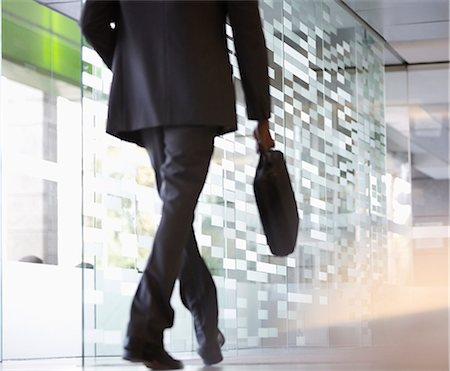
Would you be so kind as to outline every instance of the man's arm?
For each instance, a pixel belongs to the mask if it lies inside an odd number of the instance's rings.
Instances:
[[[231,26],[233,30],[234,42],[246,101],[248,118],[254,120],[268,119],[270,116],[270,104],[267,51],[261,23],[257,0],[245,1],[237,1],[231,0],[227,2],[228,14]]]
[[[80,24],[82,32],[88,41],[110,69],[112,68],[112,63],[114,54],[116,38],[116,29],[111,29],[111,23],[115,23],[117,29],[118,26],[119,10],[119,1],[109,0],[87,0],[84,6],[81,17]]]
[[[255,129],[254,136],[258,144],[258,151],[264,151],[275,146],[269,130],[270,102],[267,50],[263,33],[257,0],[241,1],[229,0],[227,4],[229,20],[233,30],[234,42],[246,101],[247,111],[247,115],[249,119],[258,121],[258,125]]]

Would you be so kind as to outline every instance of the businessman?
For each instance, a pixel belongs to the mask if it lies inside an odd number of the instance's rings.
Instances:
[[[195,208],[207,174],[216,136],[236,130],[237,126],[232,68],[229,62],[225,27],[227,17],[232,28],[236,52],[245,96],[248,118],[257,121],[254,133],[259,151],[275,146],[269,130],[270,104],[267,53],[257,1],[132,1],[86,0],[80,23],[83,34],[114,74],[110,93],[107,126],[108,133],[146,148],[156,175],[158,191],[163,203],[161,220],[156,233],[150,257],[132,302],[124,349],[124,359],[144,363],[147,367],[157,369],[181,369],[183,364],[169,355],[163,348],[163,331],[173,325],[174,312],[169,303],[176,278],[180,280],[180,294],[183,303],[193,315],[199,354],[207,366],[222,361],[221,347],[225,340],[218,328],[218,312],[216,288],[210,273],[199,252],[192,226]]]

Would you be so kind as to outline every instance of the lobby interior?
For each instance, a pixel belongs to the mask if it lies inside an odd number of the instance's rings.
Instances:
[[[448,370],[450,362],[449,299],[450,170],[449,123],[449,55],[450,13],[449,0],[259,0],[268,51],[273,113],[270,121],[277,148],[284,152],[301,217],[295,253],[285,258],[271,257],[256,209],[252,185],[258,159],[252,134],[254,122],[247,120],[231,27],[227,27],[229,53],[237,94],[238,131],[216,139],[214,156],[198,208],[194,225],[201,252],[218,286],[220,327],[225,334],[224,361],[215,367],[204,367],[196,352],[196,342],[190,313],[182,306],[176,286],[172,304],[176,312],[175,326],[165,334],[165,347],[190,370],[238,371],[243,370]],[[1,13],[0,148],[1,235],[0,298],[0,371],[145,370],[144,366],[123,361],[120,356],[130,302],[150,250],[161,210],[153,173],[144,150],[104,134],[108,93],[113,75],[81,36],[78,24],[82,0],[0,0]]]

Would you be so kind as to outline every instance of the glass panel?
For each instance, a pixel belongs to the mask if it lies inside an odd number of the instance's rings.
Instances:
[[[428,65],[426,66],[410,66],[406,68],[389,68],[386,73],[386,118],[388,133],[388,169],[387,180],[389,203],[389,244],[391,260],[389,266],[389,277],[391,286],[383,295],[386,299],[382,310],[396,314],[403,313],[406,323],[421,322],[421,337],[410,342],[419,346],[426,344],[428,348],[427,352],[438,366],[448,362],[448,290],[449,256],[448,252],[449,198],[449,65]],[[399,334],[394,333],[388,341],[400,338]],[[434,323],[441,324],[435,328]]]
[[[273,115],[271,121],[278,148],[284,151],[296,194],[301,217],[300,233],[296,252],[288,258],[275,258],[270,255],[257,213],[252,186],[257,161],[252,134],[254,123],[245,119],[245,108],[230,27],[228,27],[230,58],[236,82],[238,117],[238,131],[216,139],[215,151],[207,181],[196,212],[195,227],[201,252],[212,272],[218,288],[220,311],[220,326],[227,338],[226,349],[299,346],[363,346],[372,344],[372,334],[368,319],[372,306],[370,285],[385,278],[387,222],[384,178],[386,153],[383,102],[383,45],[333,1],[260,1],[260,7],[269,54]],[[119,355],[132,296],[149,252],[160,215],[160,204],[155,187],[155,179],[144,150],[104,135],[108,91],[112,76],[92,49],[83,47],[84,237],[85,264],[93,268],[87,275],[85,288],[86,338],[85,351],[87,355]],[[196,349],[190,314],[182,307],[176,287],[173,298],[176,320],[174,328],[165,334],[167,349],[174,351],[190,351]]]
[[[81,133],[79,129],[80,109],[79,72],[77,76],[67,67],[59,67],[61,58],[67,58],[67,65],[79,64],[79,32],[73,22],[29,0],[3,1],[2,114],[2,127],[4,140],[3,145],[6,175],[8,245],[7,256],[9,260],[32,259],[48,264],[57,264],[62,261],[73,259],[74,252],[63,252],[67,248],[58,245],[58,241],[64,243],[74,239],[66,234],[74,232],[65,223],[76,221],[76,213],[80,206],[80,190],[81,174],[79,162]],[[64,34],[59,34],[57,26],[65,22]],[[33,46],[32,50],[24,50],[24,44]],[[61,55],[60,51],[66,49],[68,53]],[[31,211],[29,204],[36,205]],[[81,238],[80,232],[77,236],[79,242]],[[75,251],[80,252],[79,246]]]
[[[77,267],[81,261],[81,132],[80,57],[80,34],[77,24],[31,0],[2,0],[1,126],[2,178],[2,205],[4,216],[2,224],[3,274],[3,359],[15,359],[81,356],[81,270]],[[42,334],[46,334],[46,339],[42,342]]]
[[[375,276],[372,268],[377,259],[374,254],[382,255],[383,244],[372,242],[371,233],[382,241],[385,232],[383,191],[384,153],[382,44],[367,32],[333,1],[294,1],[285,7],[285,37],[286,41],[285,68],[286,91],[293,95],[293,115],[289,96],[285,98],[286,131],[290,121],[294,121],[294,136],[297,140],[292,151],[287,145],[286,150],[289,164],[289,153],[296,161],[295,171],[299,173],[296,183],[302,218],[299,241],[301,247],[291,263],[293,268],[288,270],[289,342],[291,346],[357,346],[370,344],[371,339],[366,316],[370,309],[369,279],[361,279]]]
[[[220,316],[223,320],[220,324],[227,339],[228,349],[242,349],[278,346],[286,347],[286,317],[277,318],[278,306],[277,301],[285,302],[286,272],[284,265],[285,259],[270,256],[255,204],[252,184],[258,161],[253,134],[255,123],[246,118],[244,96],[234,46],[231,42],[233,36],[231,27],[228,28],[230,56],[237,95],[238,119],[238,131],[223,137],[223,141],[216,141],[216,149],[223,149],[222,159],[218,163],[222,170],[223,177],[224,227],[220,233],[225,234],[224,255],[220,262],[225,270],[224,290],[219,292],[219,298],[225,297],[225,302],[219,302]],[[260,2],[260,8],[268,51],[270,72],[272,87],[276,87],[278,93],[282,93],[283,76],[282,72],[283,50],[283,4],[280,0],[272,2]],[[274,99],[271,104],[276,107],[282,107],[283,101]],[[278,123],[282,124],[284,118],[280,117]],[[284,288],[279,291],[278,286]]]
[[[105,134],[105,124],[107,104],[107,94],[112,76],[110,71],[102,65],[100,58],[89,49],[83,47],[83,191],[83,242],[84,254],[83,263],[86,268],[84,279],[84,355],[89,356],[112,355],[121,354],[124,335],[130,302],[150,248],[159,213],[158,209],[159,203],[156,192],[154,175],[150,167],[146,152]]]

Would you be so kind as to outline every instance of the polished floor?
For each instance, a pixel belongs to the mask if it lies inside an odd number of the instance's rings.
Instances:
[[[275,371],[273,370],[285,371],[362,371],[413,370],[419,370],[421,369],[401,368],[388,368],[373,366],[366,364],[322,364],[292,363],[284,360],[268,362],[263,360],[260,362],[248,362],[236,360],[230,361],[224,361],[221,365],[205,367],[200,362],[184,360],[184,370],[189,371]],[[68,362],[58,361],[10,361],[0,364],[0,370],[5,371],[75,371],[79,370],[88,371],[141,371],[148,370],[145,366],[137,364],[132,364],[114,360],[100,361],[83,366],[77,361]]]
[[[175,354],[176,357],[183,360],[186,371],[387,371],[402,370],[406,371],[421,370],[437,370],[441,371],[448,370],[448,366],[436,365],[419,362],[415,364],[411,362],[411,355],[403,360],[406,362],[400,362],[386,355],[381,359],[371,359],[359,349],[357,355],[354,349],[349,348],[331,352],[318,349],[313,351],[303,351],[273,350],[275,349],[257,353],[251,352],[239,354],[235,352],[224,352],[225,359],[220,365],[205,367],[194,353]],[[29,360],[17,361],[5,361],[0,364],[0,371],[140,371],[149,370],[144,366],[123,361],[119,358],[99,358],[91,359],[87,358],[83,365],[80,359]]]

